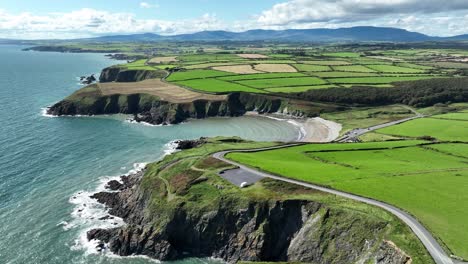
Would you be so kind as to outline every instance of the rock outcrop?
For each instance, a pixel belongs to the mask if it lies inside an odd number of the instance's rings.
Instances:
[[[174,103],[162,100],[155,96],[144,94],[121,95],[119,94],[104,96],[99,93],[96,88],[91,92],[85,91],[94,87],[90,86],[59,102],[50,107],[47,112],[51,115],[61,116],[66,115],[89,115],[116,114],[120,113],[134,115],[134,120],[138,122],[144,122],[157,125],[162,124],[177,124],[189,119],[201,119],[210,117],[229,116],[241,116],[250,111],[256,111],[260,113],[280,113],[300,117],[312,117],[317,116],[325,109],[310,106],[311,102],[300,102],[272,96],[243,93],[233,93],[227,96],[226,100],[219,101],[201,100],[185,103]]]
[[[160,70],[136,70],[123,68],[121,67],[114,66],[103,69],[99,78],[100,82],[134,82],[142,81],[147,79],[162,78],[166,76],[167,72]]]
[[[169,214],[163,210],[149,213],[150,195],[140,187],[141,174],[130,176],[128,183],[121,192],[97,193],[93,197],[110,208],[110,213],[123,219],[127,222],[126,226],[109,230],[95,229],[88,232],[88,239],[94,239],[106,244],[112,252],[122,256],[143,255],[163,261],[175,260],[187,257],[217,257],[233,263],[239,261],[286,261],[316,263],[355,263],[404,264],[409,263],[412,259],[390,242],[381,240],[380,235],[386,227],[385,223],[369,219],[361,215],[351,215],[347,211],[329,207],[321,203],[305,200],[279,200],[253,201],[242,208],[233,209],[227,200],[219,204],[216,210],[193,212],[182,203]]]

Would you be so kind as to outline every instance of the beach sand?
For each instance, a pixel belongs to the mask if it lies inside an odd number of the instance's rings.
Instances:
[[[256,112],[247,112],[246,115],[255,116],[261,116],[285,121],[295,125],[295,126],[299,127],[300,135],[297,141],[300,142],[321,143],[330,142],[338,138],[341,130],[343,129],[341,124],[318,117],[312,118],[296,118],[280,114],[259,114]]]
[[[302,121],[303,126],[306,133],[301,141],[306,142],[330,142],[338,138],[341,130],[342,130],[342,125],[322,118],[317,117],[315,118],[309,118]]]

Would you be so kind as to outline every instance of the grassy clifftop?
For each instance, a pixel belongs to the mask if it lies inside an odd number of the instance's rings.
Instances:
[[[126,227],[108,231],[92,231],[92,238],[99,238],[110,244],[111,250],[121,255],[143,254],[162,260],[172,260],[190,256],[204,257],[213,256],[232,262],[241,261],[283,261],[325,263],[352,263],[361,261],[365,263],[406,263],[410,257],[414,263],[432,263],[430,257],[410,230],[391,215],[376,208],[312,190],[272,180],[265,179],[245,189],[240,189],[218,176],[218,172],[231,166],[210,157],[212,153],[220,150],[267,146],[273,143],[256,143],[229,138],[208,139],[197,147],[167,156],[164,160],[149,165],[141,181],[134,187],[130,187],[106,202],[129,223]]]

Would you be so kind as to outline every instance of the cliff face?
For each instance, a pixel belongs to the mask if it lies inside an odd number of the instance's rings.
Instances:
[[[284,261],[318,263],[379,263],[383,264],[410,263],[412,259],[392,243],[387,241],[383,241],[380,237],[387,227],[386,223],[342,210],[329,207],[319,202],[304,200],[281,200],[251,201],[243,207],[235,207],[227,200],[219,204],[215,210],[193,212],[183,202],[168,215],[162,210],[154,214],[147,213],[152,195],[139,187],[139,179],[131,180],[135,185],[128,185],[121,193],[98,193],[94,197],[111,208],[111,213],[125,219],[128,225],[124,227],[110,230],[93,230],[88,233],[88,239],[97,239],[108,244],[111,251],[121,256],[144,255],[160,260],[175,260],[187,257],[213,257],[220,258],[232,263],[239,261]]]
[[[248,111],[257,111],[261,113],[274,113],[278,112],[296,116],[316,116],[320,113],[321,109],[309,108],[299,108],[292,102],[288,100],[276,97],[261,95],[242,93],[234,93],[229,95],[226,100],[220,101],[198,100],[186,103],[173,103],[159,99],[158,97],[145,94],[119,95],[120,94],[105,96],[101,95],[96,85],[92,85],[81,90],[69,97],[57,103],[48,109],[49,114],[58,116],[67,115],[89,115],[112,114],[122,113],[135,115],[135,120],[155,124],[176,124],[184,121],[189,118],[199,119],[203,118],[221,116],[240,116],[244,114]]]
[[[418,248],[418,240],[404,231],[405,229],[386,215],[378,212],[365,205],[360,205],[303,187],[268,179],[264,179],[250,187],[243,189],[229,183],[218,175],[219,171],[231,166],[211,157],[211,152],[227,149],[245,148],[253,144],[239,139],[203,139],[198,141],[181,143],[185,150],[169,156],[160,162],[148,165],[145,172],[122,178],[122,183],[109,183],[111,190],[121,192],[102,192],[91,196],[109,208],[110,214],[123,218],[127,225],[109,230],[95,229],[88,232],[88,239],[100,241],[102,246],[121,256],[144,255],[161,260],[175,260],[188,257],[216,257],[232,263],[239,261],[282,261],[316,263],[364,263],[397,264],[410,263],[414,260],[424,263],[431,262],[412,258],[389,239],[395,238],[413,253],[424,255],[424,249]]]
[[[119,67],[112,66],[114,67],[109,67],[102,70],[99,80],[101,82],[136,82],[146,80],[146,79],[161,78],[165,77],[168,74],[164,71],[160,70],[131,70]]]

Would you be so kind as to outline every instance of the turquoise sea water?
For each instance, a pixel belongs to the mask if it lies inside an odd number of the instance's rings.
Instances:
[[[257,140],[281,140],[288,141],[296,139],[299,133],[298,128],[287,122],[255,117],[215,119],[195,121],[176,126],[156,127],[127,123],[123,117],[95,117],[52,118],[43,116],[40,110],[79,89],[77,77],[85,74],[98,73],[102,68],[116,63],[99,54],[72,54],[23,52],[19,46],[0,46],[0,149],[0,263],[147,263],[151,261],[143,258],[120,258],[95,254],[87,244],[80,240],[86,229],[99,225],[94,218],[103,212],[97,207],[92,207],[85,198],[100,185],[105,177],[123,174],[133,168],[135,163],[148,162],[159,159],[167,148],[166,144],[172,140],[194,138],[202,136],[235,135]],[[213,260],[192,259],[181,262],[186,263],[210,262]]]

